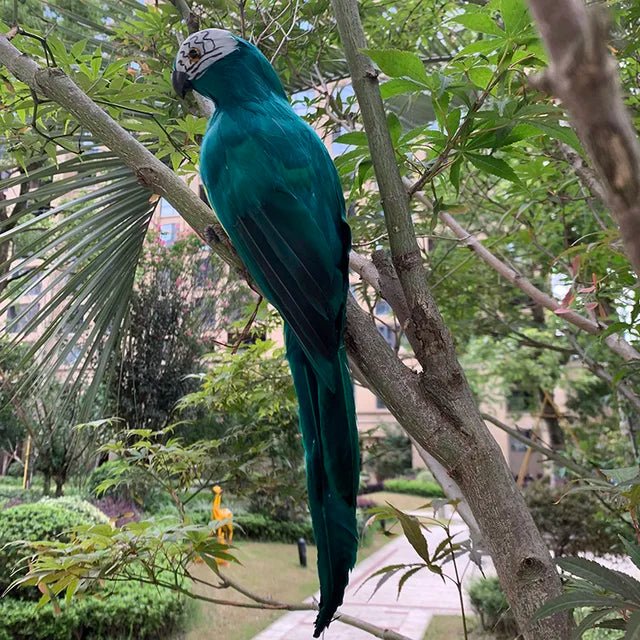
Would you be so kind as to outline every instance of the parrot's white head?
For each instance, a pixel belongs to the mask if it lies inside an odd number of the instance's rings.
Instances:
[[[239,40],[230,32],[222,29],[210,28],[192,34],[182,42],[176,57],[172,79],[174,88],[179,95],[183,96],[193,81],[202,76],[212,64],[230,54],[239,47]]]

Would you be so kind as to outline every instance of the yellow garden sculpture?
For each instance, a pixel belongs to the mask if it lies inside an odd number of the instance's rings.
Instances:
[[[223,490],[220,486],[215,485],[212,490],[215,495],[212,507],[212,520],[217,521],[229,520],[230,521],[218,528],[217,533],[218,540],[221,544],[230,545],[233,537],[232,511],[227,508],[221,508],[221,498]],[[215,560],[220,564],[227,564],[226,562],[220,559]]]

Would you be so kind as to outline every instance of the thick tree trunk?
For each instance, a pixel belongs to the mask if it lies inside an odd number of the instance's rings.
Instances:
[[[43,476],[43,493],[46,497],[50,495],[51,487],[51,479],[52,479],[50,474],[44,471]]]
[[[412,438],[440,462],[461,489],[478,524],[484,542],[490,552],[499,577],[524,637],[528,640],[562,640],[570,638],[570,619],[565,615],[547,618],[533,625],[529,619],[543,602],[561,593],[561,585],[555,566],[518,489],[498,445],[488,431],[479,413],[461,371],[439,372],[429,376],[411,371],[399,361],[377,331],[371,319],[358,306],[354,300],[350,300],[347,332],[345,337],[348,350],[368,384],[383,401]],[[458,379],[458,383],[453,386],[445,381]]]

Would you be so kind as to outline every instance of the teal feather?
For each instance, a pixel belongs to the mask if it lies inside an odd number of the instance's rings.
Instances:
[[[264,294],[284,317],[286,350],[300,407],[300,423],[305,451],[310,509],[317,548],[321,598],[314,636],[318,637],[342,603],[350,569],[355,565],[358,540],[355,512],[359,475],[359,453],[352,385],[344,346],[345,302],[348,289],[348,255],[351,240],[340,182],[330,156],[315,132],[294,113],[274,69],[255,47],[238,38],[239,48],[217,61],[193,83],[193,89],[215,101],[216,107],[201,148],[201,175],[212,204],[231,241]]]

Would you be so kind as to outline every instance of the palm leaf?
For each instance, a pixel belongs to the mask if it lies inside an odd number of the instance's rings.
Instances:
[[[4,201],[3,205],[9,208],[20,205],[21,209],[0,226],[0,243],[11,242],[14,249],[10,259],[0,265],[0,285],[7,285],[0,297],[0,316],[6,315],[3,350],[12,350],[35,334],[18,369],[23,371],[13,384],[17,394],[40,394],[57,380],[64,391],[65,402],[81,391],[84,397],[85,417],[95,398],[100,382],[106,372],[125,325],[136,269],[155,204],[150,192],[139,184],[130,170],[111,152],[96,150],[0,182],[0,190],[18,187],[26,181],[51,180],[37,188]]]

